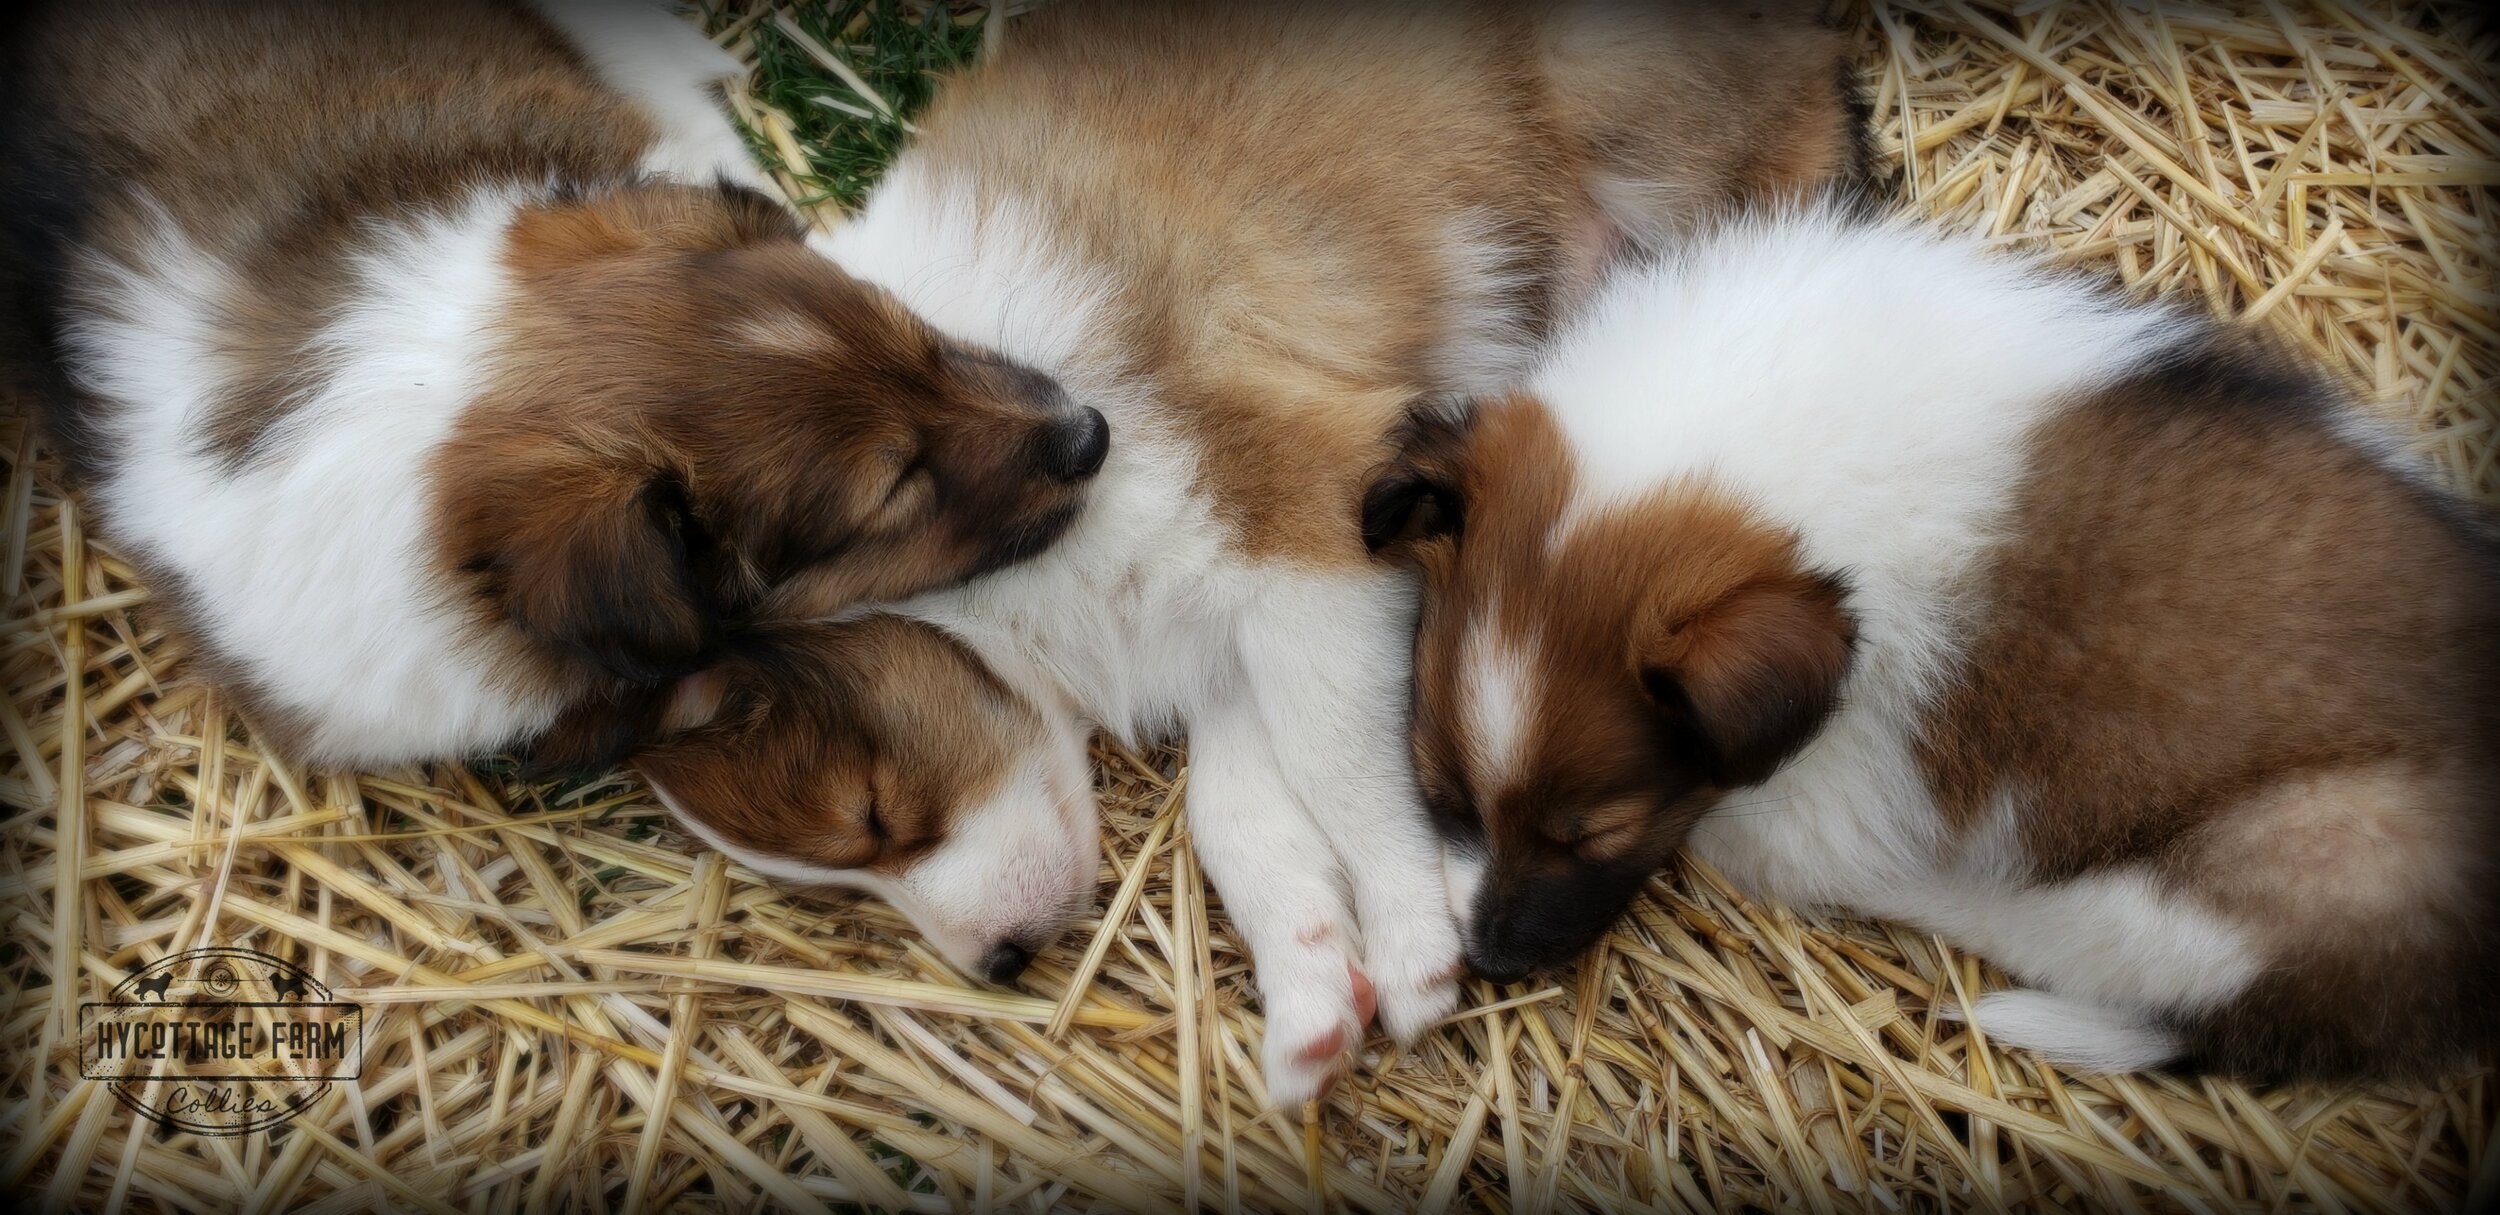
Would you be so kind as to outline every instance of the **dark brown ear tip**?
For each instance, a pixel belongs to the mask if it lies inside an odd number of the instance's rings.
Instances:
[[[1844,604],[1854,592],[1854,581],[1847,571],[1827,568],[1810,572],[1807,576],[1813,589],[1837,605]]]
[[[713,186],[722,203],[733,215],[743,230],[756,239],[801,240],[806,232],[804,226],[786,205],[757,189],[721,176],[714,179]]]
[[[1368,485],[1360,505],[1361,530],[1367,550],[1376,554],[1434,536],[1457,533],[1463,521],[1463,501],[1454,481],[1433,471],[1450,467],[1472,426],[1478,408],[1474,400],[1450,394],[1431,394],[1413,399],[1390,439],[1396,453]]]
[[[1855,593],[1855,580],[1848,571],[1836,569],[1823,569],[1811,574],[1813,589],[1824,601],[1824,606],[1833,613],[1844,645],[1853,653],[1858,645],[1861,624],[1858,613],[1849,606]]]
[[[1801,571],[1741,586],[1703,615],[1696,649],[1668,664],[1640,662],[1635,675],[1686,756],[1721,788],[1740,788],[1763,782],[1814,740],[1841,705],[1845,681],[1854,659],[1858,622],[1848,606],[1852,584],[1838,571]]]
[[[1670,667],[1645,665],[1637,669],[1636,676],[1640,688],[1653,707],[1658,728],[1663,731],[1679,761],[1707,773],[1718,774],[1725,764],[1679,674]]]
[[[676,711],[677,682],[659,682],[610,688],[588,695],[567,706],[548,727],[516,748],[522,779],[534,781],[581,778],[607,771],[625,762],[636,750],[667,731],[669,715]]]
[[[525,782],[536,783],[587,778],[620,766],[631,753],[641,732],[621,723],[611,723],[605,729],[587,723],[569,730],[558,727],[525,742],[517,749],[518,775]]]
[[[1433,480],[1412,469],[1398,469],[1385,475],[1366,490],[1361,506],[1361,528],[1366,549],[1374,554],[1436,536],[1455,533],[1463,522],[1461,500],[1452,487]]]
[[[1367,488],[1359,507],[1360,526],[1367,551],[1378,553],[1397,541],[1404,529],[1407,516],[1419,501],[1424,491],[1423,482],[1412,470],[1396,470],[1378,479]]]

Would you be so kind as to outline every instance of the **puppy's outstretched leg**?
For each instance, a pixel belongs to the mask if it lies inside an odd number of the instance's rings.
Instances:
[[[1382,1025],[1399,1042],[1408,1042],[1456,1008],[1462,945],[1438,842],[1415,785],[1408,734],[1415,589],[1403,576],[1366,571],[1285,579],[1245,624],[1240,641],[1262,719],[1276,744],[1281,778],[1309,810],[1349,878],[1364,940],[1363,968],[1377,986]]]
[[[1220,895],[1228,918],[1253,957],[1266,1023],[1261,1063],[1271,1103],[1289,1109],[1321,1096],[1351,1061],[1371,1014],[1369,986],[1356,965],[1356,930],[1329,842],[1278,778],[1271,739],[1247,705],[1197,719],[1191,732],[1191,774],[1186,795],[1189,828],[1201,864]]]

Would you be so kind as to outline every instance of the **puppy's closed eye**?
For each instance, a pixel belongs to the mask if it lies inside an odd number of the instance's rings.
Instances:
[[[1571,849],[1584,859],[1601,862],[1621,858],[1639,842],[1642,830],[1652,818],[1652,806],[1642,799],[1629,798],[1605,804],[1548,829],[1547,834],[1553,842]]]
[[[934,472],[916,462],[906,468],[896,477],[876,513],[877,523],[883,527],[900,527],[930,510],[936,503],[936,488]]]

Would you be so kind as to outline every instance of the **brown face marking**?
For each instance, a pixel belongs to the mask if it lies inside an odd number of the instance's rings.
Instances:
[[[631,763],[666,793],[673,807],[737,848],[824,869],[857,869],[897,877],[950,838],[957,813],[982,803],[1010,777],[1013,760],[1040,740],[1044,727],[1033,709],[1003,687],[961,646],[929,626],[895,617],[874,616],[838,625],[774,625],[760,629],[729,650],[729,659],[700,678],[717,681],[692,708],[702,724],[669,731],[636,753]]]
[[[1427,800],[1445,834],[1487,859],[1486,878],[1470,915],[1469,956],[1480,972],[1506,978],[1579,951],[1607,927],[1700,817],[1730,789],[1760,781],[1813,734],[1834,704],[1855,633],[1838,580],[1801,567],[1793,535],[1762,523],[1706,485],[1675,485],[1572,518],[1573,461],[1543,404],[1520,395],[1481,407],[1465,433],[1427,430],[1375,491],[1371,532],[1410,554],[1425,574],[1426,596],[1416,649],[1416,757]],[[1489,746],[1484,653],[1512,656],[1531,672],[1511,685],[1520,699],[1512,739]],[[1454,531],[1396,540],[1400,486],[1424,486]]]
[[[881,291],[852,278],[803,245],[787,213],[745,190],[652,185],[526,212],[514,225],[507,258],[520,295],[507,313],[496,378],[436,457],[446,574],[476,594],[488,619],[511,622],[557,664],[633,680],[663,679],[695,669],[727,617],[828,615],[856,602],[898,598],[1018,560],[1046,546],[1075,514],[1094,464],[1070,465],[1071,434],[1091,429],[1100,451],[1100,417],[1072,406],[1052,379],[936,334]]]
[[[407,6],[259,0],[207,10],[110,0],[46,7],[12,49],[60,142],[78,155],[82,240],[103,250],[141,248],[171,207],[186,238],[238,269],[221,316],[221,399],[199,438],[231,462],[268,456],[288,414],[327,374],[310,343],[354,287],[354,255],[375,222],[405,221],[457,205],[482,182],[569,182],[574,192],[523,213],[511,228],[506,268],[515,286],[508,315],[479,318],[501,347],[486,387],[432,467],[441,546],[433,556],[450,590],[477,598],[486,659],[557,695],[693,670],[726,615],[756,611],[779,588],[799,616],[912,593],[1024,557],[1053,540],[1076,509],[1102,429],[1044,377],[935,335],[889,300],[806,249],[786,212],[748,191],[639,183],[638,165],[656,133],[525,6],[474,0]],[[73,393],[57,425],[75,462],[82,427]]]

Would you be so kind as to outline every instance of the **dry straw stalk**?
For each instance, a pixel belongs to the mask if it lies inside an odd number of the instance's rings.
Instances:
[[[1376,1055],[1309,1123],[1262,1109],[1254,1061],[1260,1026],[1247,965],[1173,815],[1186,787],[1186,753],[1100,750],[1105,919],[1073,930],[1012,995],[967,984],[873,901],[790,897],[705,854],[627,777],[556,791],[455,767],[327,777],[272,762],[146,615],[146,590],[67,498],[20,416],[0,419],[6,465],[0,709],[0,1185],[67,1208],[449,1210],[881,1208],[1011,1210],[1169,1208],[1187,1200],[1255,1209],[1963,1208],[2397,1211],[2500,1200],[2500,1090],[2487,1070],[2424,1089],[2272,1089],[2160,1076],[2077,1078],[1990,1046],[1939,1012],[2002,980],[1931,938],[1750,903],[1698,865],[1674,872],[1561,988],[1473,992],[1480,1004],[1403,1056]],[[2256,318],[2352,375],[2456,487],[2499,500],[2500,316],[2492,253],[2500,130],[2493,34],[2448,8],[2253,5],[2234,11],[2025,5],[2009,11],[1926,0],[1845,11],[1861,40],[1882,154],[1906,209]],[[160,1134],[85,1080],[65,1052],[65,1013],[165,953],[213,941],[285,954],[370,1011],[367,1073],[280,1131],[236,1140]],[[731,99],[797,179],[813,154],[787,116],[743,88]],[[741,55],[787,16],[751,2],[713,16],[711,29]],[[811,43],[833,73],[858,47]]]

